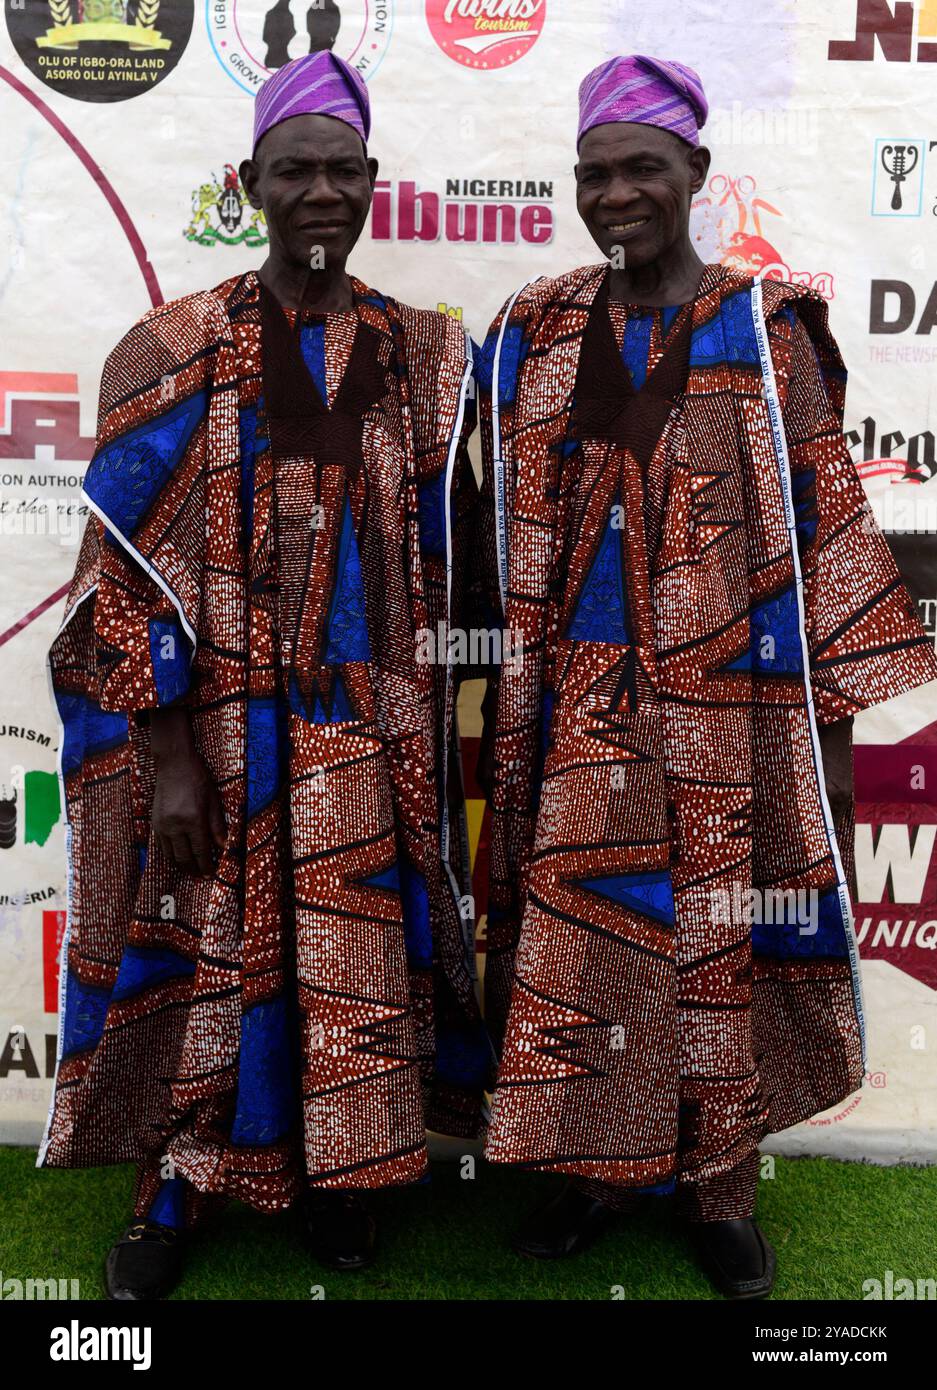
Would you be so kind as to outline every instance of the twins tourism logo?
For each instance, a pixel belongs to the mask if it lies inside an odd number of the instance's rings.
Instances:
[[[487,70],[506,67],[526,55],[542,32],[546,17],[546,0],[426,0],[426,16],[429,29],[438,45],[450,58],[470,68]]]
[[[11,41],[28,69],[42,84],[77,100],[100,103],[128,100],[155,86],[171,73],[188,45],[193,23],[194,0],[6,0],[6,19]]]
[[[395,0],[308,0],[205,0],[205,20],[212,48],[223,70],[243,90],[252,96],[271,73],[297,57],[321,51],[333,51],[351,64],[366,81],[374,75],[386,52],[393,32]]]

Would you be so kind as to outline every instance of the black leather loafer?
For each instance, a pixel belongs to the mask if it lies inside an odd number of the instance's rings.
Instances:
[[[108,1298],[115,1301],[155,1301],[166,1297],[176,1285],[182,1271],[184,1234],[171,1227],[146,1220],[138,1220],[129,1226],[122,1236],[109,1251],[105,1261],[105,1285]]]
[[[700,1264],[714,1285],[725,1298],[736,1300],[765,1298],[770,1294],[774,1284],[776,1268],[775,1253],[753,1218],[690,1223],[693,1241]]]
[[[375,1258],[377,1241],[377,1221],[358,1190],[334,1190],[317,1188],[309,1191],[305,1199],[305,1217],[309,1242],[315,1256],[325,1265],[339,1271],[360,1270],[370,1265]]]
[[[542,1259],[561,1258],[574,1255],[587,1248],[613,1223],[616,1213],[605,1204],[583,1193],[571,1183],[566,1183],[558,1193],[532,1211],[512,1240],[513,1250],[525,1256]]]

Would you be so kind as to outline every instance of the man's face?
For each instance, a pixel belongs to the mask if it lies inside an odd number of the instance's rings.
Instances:
[[[252,207],[263,207],[273,251],[295,265],[309,265],[312,252],[320,247],[325,266],[342,265],[361,234],[369,209],[378,168],[376,160],[366,158],[361,138],[346,122],[322,115],[302,114],[277,124],[263,136],[253,157],[240,165],[240,176]]]
[[[634,267],[650,264],[687,234],[691,197],[702,187],[709,164],[709,150],[690,145],[672,133],[655,126],[636,123],[613,123],[593,127],[582,139],[576,171],[578,212],[603,255],[611,259],[617,246],[623,249],[625,266]]]

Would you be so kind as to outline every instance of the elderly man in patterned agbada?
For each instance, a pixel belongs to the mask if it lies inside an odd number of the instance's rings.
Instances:
[[[63,767],[72,855],[56,1095],[39,1162],[60,1168],[134,1160],[139,1164],[134,1222],[106,1259],[109,1296],[126,1301],[161,1297],[178,1278],[184,1237],[207,1209],[232,1196],[270,1213],[303,1198],[313,1250],[334,1269],[359,1269],[373,1258],[376,1225],[364,1193],[420,1180],[427,1170],[426,1126],[454,1135],[476,1134],[489,1055],[474,996],[472,934],[458,824],[459,772],[453,732],[454,670],[417,658],[423,632],[445,632],[463,570],[465,517],[476,492],[463,441],[470,428],[471,345],[454,319],[394,302],[345,271],[365,223],[378,166],[367,150],[371,114],[365,85],[348,63],[324,52],[286,65],[259,90],[252,154],[239,171],[253,208],[264,208],[271,244],[263,267],[149,311],[118,344],[104,368],[96,452],[84,483],[93,514],[50,665],[64,728]]]
[[[581,83],[576,181],[579,213],[602,254],[602,262],[525,285],[498,314],[481,357],[485,519],[482,534],[490,602],[520,650],[486,694],[486,749],[493,809],[485,1017],[502,1044],[487,1158],[568,1176],[565,1185],[533,1214],[515,1242],[529,1256],[564,1256],[582,1248],[643,1193],[675,1193],[709,1275],[728,1298],[764,1297],[773,1285],[775,1254],[754,1220],[761,1139],[837,1103],[861,1085],[864,1068],[863,1016],[848,887],[852,854],[851,718],[858,711],[937,677],[937,661],[868,507],[841,430],[846,373],[817,292],[701,263],[688,232],[691,202],[706,178],[710,153],[698,142],[708,109],[698,74],[680,63],[635,55],[605,62]]]

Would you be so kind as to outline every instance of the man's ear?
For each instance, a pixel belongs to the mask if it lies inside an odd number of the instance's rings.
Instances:
[[[690,189],[695,194],[700,190],[705,182],[711,160],[711,152],[706,146],[698,146],[691,149],[688,159],[691,170]]]
[[[367,164],[369,179],[372,191],[373,192],[379,169],[377,158],[369,157],[366,162]]]
[[[242,161],[239,167],[239,176],[241,183],[247,194],[248,200],[251,206],[256,209],[261,209],[262,203],[258,193],[259,173],[259,167],[254,159],[249,158]]]

